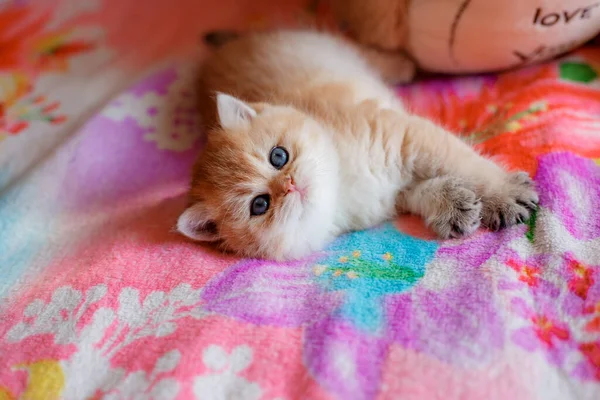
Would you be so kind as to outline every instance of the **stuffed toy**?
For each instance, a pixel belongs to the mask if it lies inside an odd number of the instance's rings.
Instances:
[[[385,52],[403,52],[422,70],[440,73],[474,73],[500,71],[550,59],[581,45],[600,32],[600,0],[329,0],[334,17],[354,40],[373,49]],[[410,80],[412,73],[405,79]]]

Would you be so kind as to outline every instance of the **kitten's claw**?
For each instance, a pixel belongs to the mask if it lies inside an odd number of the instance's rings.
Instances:
[[[532,212],[537,208],[539,198],[535,190],[534,183],[526,172],[518,172],[509,175],[503,186],[497,191],[483,197],[482,224],[491,230],[495,231],[527,221],[530,217]]]
[[[456,182],[448,182],[440,191],[440,197],[442,197],[442,205],[435,216],[428,219],[429,226],[443,239],[452,238],[459,238],[471,235],[480,226],[482,204],[473,191]]]

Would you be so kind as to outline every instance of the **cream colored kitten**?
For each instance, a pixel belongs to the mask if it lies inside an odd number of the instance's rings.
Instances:
[[[494,230],[527,220],[538,201],[532,182],[525,172],[510,173],[478,154],[461,140],[429,121],[406,112],[392,90],[387,87],[373,66],[389,71],[396,60],[364,52],[339,38],[315,32],[286,31],[245,36],[224,44],[205,64],[200,75],[203,117],[210,128],[207,143],[194,168],[190,192],[190,206],[179,218],[178,231],[195,240],[217,242],[224,249],[246,256],[280,260],[300,258],[322,249],[336,237],[345,232],[369,228],[395,217],[400,211],[419,214],[441,238],[457,238],[471,234],[482,224]]]

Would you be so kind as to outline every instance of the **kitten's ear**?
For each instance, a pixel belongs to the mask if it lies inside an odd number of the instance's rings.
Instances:
[[[226,129],[233,129],[247,126],[253,118],[257,115],[256,111],[243,101],[229,95],[222,93],[217,93],[216,101],[219,121],[222,127]]]
[[[185,210],[180,216],[177,223],[177,231],[189,238],[193,240],[207,242],[212,242],[218,240],[219,238],[216,222],[209,216],[208,210],[200,201]]]

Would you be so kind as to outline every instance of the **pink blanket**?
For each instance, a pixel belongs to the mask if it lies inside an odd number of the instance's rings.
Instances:
[[[426,82],[398,89],[413,110],[437,120],[511,167],[530,171],[540,189],[541,205],[529,223],[496,233],[482,231],[465,241],[436,241],[417,218],[405,217],[369,231],[344,236],[323,252],[303,261],[281,264],[226,256],[189,242],[171,231],[183,207],[189,168],[202,142],[194,101],[192,71],[202,52],[197,38],[208,29],[228,27],[257,28],[311,22],[314,9],[299,2],[214,0],[146,0],[16,0],[1,3],[0,13],[0,399],[318,399],[600,399],[600,57],[600,48],[591,46],[555,62],[501,75]]]

